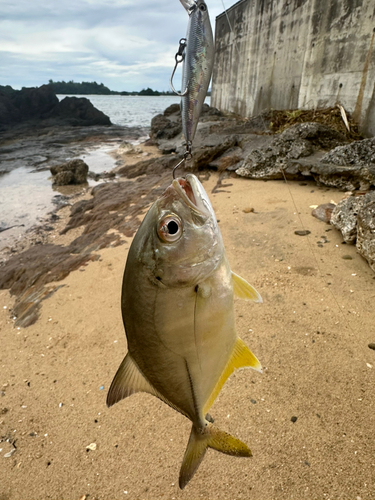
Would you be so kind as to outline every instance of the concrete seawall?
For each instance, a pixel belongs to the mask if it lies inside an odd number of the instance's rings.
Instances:
[[[249,117],[267,109],[307,109],[333,106],[339,103],[358,120],[364,133],[370,136],[375,135],[375,5],[374,0],[240,0],[227,12],[233,32],[232,33],[225,12],[216,18],[216,50],[211,103],[222,110],[230,111]]]

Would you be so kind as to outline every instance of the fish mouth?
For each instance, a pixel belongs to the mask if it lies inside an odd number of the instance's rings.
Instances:
[[[191,174],[187,174],[186,178],[182,178],[174,179],[172,185],[175,190],[180,196],[187,205],[193,210],[197,212],[202,213],[207,216],[208,215],[212,215],[213,211],[210,202],[206,193],[203,187],[200,182],[195,175]]]

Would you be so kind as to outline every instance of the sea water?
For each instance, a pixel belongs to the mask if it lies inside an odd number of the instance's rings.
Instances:
[[[0,175],[0,250],[6,246],[11,246],[14,240],[20,238],[25,231],[42,220],[45,215],[53,209],[54,197],[60,193],[64,194],[62,189],[52,187],[50,170],[36,170],[32,167],[23,166]],[[179,96],[152,96],[88,95],[75,97],[87,97],[95,107],[107,115],[113,124],[124,126],[124,135],[122,139],[126,140],[126,127],[139,127],[145,130],[145,139],[150,131],[150,125],[152,117],[164,111],[167,107],[180,101]],[[110,170],[115,166],[114,159],[107,153],[114,147],[102,146],[88,151],[81,156],[89,165],[89,169],[98,173]],[[15,224],[23,226],[3,231],[2,230]],[[61,101],[66,95],[57,95]],[[89,180],[89,185],[93,185],[95,181]]]
[[[58,95],[57,97],[61,100],[66,97],[85,97],[89,99],[95,107],[108,116],[113,124],[131,127],[141,127],[149,131],[151,120],[154,116],[161,113],[169,106],[180,102],[180,98],[176,95],[172,96],[132,96],[110,95],[84,95],[74,96]]]

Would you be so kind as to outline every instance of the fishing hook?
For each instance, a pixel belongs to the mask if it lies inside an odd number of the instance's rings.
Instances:
[[[191,153],[192,146],[191,142],[188,142],[186,145],[186,149],[182,160],[173,168],[173,173],[172,171],[173,179],[175,179],[176,178],[175,173],[176,170],[186,161],[192,158],[192,151]]]
[[[176,61],[170,80],[170,86],[172,90],[176,95],[181,96],[181,97],[186,95],[188,91],[188,85],[186,88],[184,92],[180,93],[176,91],[173,85],[173,78],[178,65],[179,64],[184,61],[185,57],[185,50],[187,43],[186,37],[179,40],[179,47],[177,52],[175,55],[175,61]]]

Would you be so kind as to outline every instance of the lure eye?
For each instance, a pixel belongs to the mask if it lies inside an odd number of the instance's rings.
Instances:
[[[206,12],[207,11],[207,7],[205,3],[202,3],[199,7],[199,8],[202,12]]]
[[[182,224],[180,219],[175,215],[171,215],[166,217],[161,220],[158,226],[157,233],[159,237],[163,242],[170,243],[177,241],[181,237],[182,233]]]

